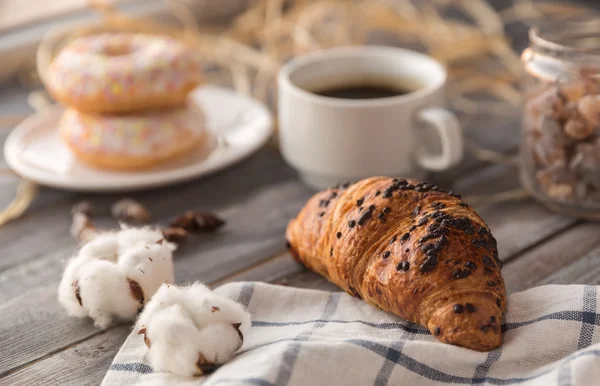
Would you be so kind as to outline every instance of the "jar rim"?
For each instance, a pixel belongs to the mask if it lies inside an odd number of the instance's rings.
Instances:
[[[600,63],[600,18],[587,15],[585,16],[561,20],[559,24],[556,20],[544,22],[529,29],[529,39],[532,44],[535,51],[542,52],[547,55],[563,59],[567,61],[580,62],[588,62]]]

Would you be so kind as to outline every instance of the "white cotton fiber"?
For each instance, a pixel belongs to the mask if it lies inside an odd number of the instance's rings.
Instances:
[[[174,279],[172,259],[173,244],[164,241],[160,232],[149,228],[128,228],[121,231],[101,234],[81,247],[77,255],[68,261],[58,291],[58,299],[69,315],[77,317],[91,317],[98,328],[106,329],[115,319],[124,320],[133,320],[140,309],[163,283],[171,283]]]
[[[91,260],[88,264],[83,265],[78,271],[79,278],[78,283],[80,297],[82,301],[82,308],[86,309],[89,315],[94,321],[96,326],[103,329],[107,328],[111,324],[113,317],[125,320],[130,320],[136,317],[138,309],[142,304],[132,296],[130,286],[126,275],[114,264],[105,260]]]
[[[82,246],[79,252],[79,255],[98,259],[107,260],[115,262],[117,259],[117,233],[107,232],[98,235],[93,239]]]
[[[200,282],[184,287],[172,285],[162,285],[140,315],[135,327],[141,332],[150,348],[149,358],[154,371],[164,371],[187,376],[198,375],[212,371],[216,366],[230,360],[243,343],[243,334],[250,326],[250,316],[241,305],[228,298],[216,295]]]
[[[166,308],[162,308],[152,316],[146,329],[145,335],[150,348],[149,358],[154,371],[161,372],[171,372],[183,375],[194,375],[201,372],[196,365],[199,359],[198,347],[202,345],[199,335],[199,331],[183,307],[179,303]]]
[[[140,245],[146,245],[155,244],[158,242],[173,252],[176,248],[175,244],[167,242],[163,237],[162,233],[158,230],[146,227],[142,228],[131,228],[125,226],[117,233],[118,249],[120,255],[130,248]]]

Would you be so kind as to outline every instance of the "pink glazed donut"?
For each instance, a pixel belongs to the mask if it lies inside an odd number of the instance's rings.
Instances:
[[[104,115],[85,113],[72,109],[65,110],[60,121],[60,135],[73,154],[84,163],[97,168],[119,170],[132,170],[149,168],[183,155],[198,149],[206,140],[204,116],[199,107],[186,107],[121,115]]]
[[[201,83],[201,68],[200,57],[186,44],[173,38],[154,35],[126,33],[106,33],[76,38],[60,51],[50,65],[47,80],[49,91],[57,100],[68,106],[84,112],[99,113],[121,113],[175,106],[184,104],[187,93]]]

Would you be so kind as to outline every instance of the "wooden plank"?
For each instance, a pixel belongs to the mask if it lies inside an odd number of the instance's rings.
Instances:
[[[224,276],[282,250],[284,246],[283,235],[286,224],[306,199],[303,188],[293,183],[282,183],[267,189],[262,189],[254,195],[239,201],[239,205],[231,206],[219,212],[228,222],[225,228],[216,234],[191,237],[176,254],[176,276],[178,281],[200,280],[211,281]],[[69,216],[64,213],[64,226],[52,226],[51,222],[41,224],[44,231],[39,234],[51,233],[39,248],[32,247],[39,256],[33,256],[29,262],[23,256],[29,256],[33,254],[31,249],[23,250],[19,255],[18,243],[13,252],[26,262],[0,271],[0,303],[25,297],[37,287],[53,286],[57,284],[63,269],[64,262],[74,252],[75,244],[68,234]],[[262,208],[274,205],[281,208],[266,215],[261,214]],[[19,244],[36,242],[34,231],[32,235],[26,235],[27,239],[21,239]],[[61,223],[60,217],[54,213],[47,218],[54,218],[56,223]],[[10,246],[4,251],[12,251]]]
[[[21,28],[28,28],[26,26],[37,25],[45,21],[62,20],[94,13],[89,8],[89,0],[54,0],[51,2],[42,2],[38,0],[2,0],[0,3],[0,31],[7,32],[12,29]],[[231,17],[232,15],[241,11],[247,6],[246,1],[242,0],[222,0],[215,2],[199,3],[191,3],[191,11],[195,13],[201,21],[213,21]],[[110,3],[126,3],[135,3],[135,1],[129,0],[117,0]],[[135,4],[127,8],[135,10]],[[89,12],[81,12],[87,10]]]
[[[498,241],[501,257],[504,261],[508,261],[523,251],[533,247],[545,239],[572,226],[576,220],[551,213],[538,204],[531,200],[513,201],[488,205],[484,202],[473,205],[485,219]],[[481,171],[458,181],[454,185],[457,191],[464,191],[476,194],[491,194],[504,190],[505,185],[508,190],[518,185],[515,171],[508,167],[500,166],[491,166]],[[234,274],[216,282],[215,285],[232,281],[271,281],[278,280],[283,277],[310,273],[285,253],[256,266]]]
[[[532,287],[547,284],[584,284],[593,285],[600,284],[600,240],[597,236],[600,232],[600,223],[582,223],[574,226],[554,237],[543,242],[535,248],[529,249],[522,253],[510,256],[502,272],[509,294]],[[338,291],[337,287],[322,277],[311,272],[298,265],[289,255],[285,254],[270,262],[238,276],[230,278],[229,281],[254,280],[263,280],[261,273],[263,266],[271,281],[279,284],[303,288],[316,288],[331,291]],[[275,266],[282,270],[280,277],[273,276],[272,272],[276,270]],[[504,233],[499,233],[499,244],[502,239]]]
[[[555,235],[559,235],[557,240],[567,239],[563,248],[555,250],[564,253],[571,243],[578,243],[578,248],[569,249],[572,259],[577,259],[595,238],[591,236],[596,228],[595,224],[580,224],[574,219],[549,212],[533,200],[523,200],[489,204],[483,202],[477,203],[473,206],[486,221],[497,240],[501,259],[507,263],[505,270],[512,266],[511,259],[517,259],[518,269],[530,276],[529,269],[520,262],[523,256],[535,255],[539,250],[534,248],[542,243],[540,248],[553,248]],[[311,285],[325,286],[326,281],[299,266],[289,255],[284,254],[258,267],[228,278],[227,281],[255,280],[280,282],[287,285],[307,287]],[[458,192],[480,195],[489,195],[519,186],[516,171],[509,167],[494,165],[460,179],[453,184],[453,188]],[[550,262],[548,266],[560,267],[559,258]],[[277,278],[272,275],[279,270],[283,273]],[[587,238],[584,242],[578,242],[579,238]],[[550,247],[543,243],[550,240]]]
[[[275,149],[265,148],[245,162],[227,170],[199,180],[171,187],[133,193],[128,195],[145,204],[151,211],[156,221],[166,223],[170,217],[189,209],[196,209],[217,211],[229,221],[228,227],[213,240],[222,241],[243,225],[252,224],[254,216],[272,222],[276,218],[285,223],[312,193],[297,181],[286,186],[279,184],[293,178],[293,171],[283,163],[280,156]],[[68,235],[71,220],[69,212],[71,205],[79,200],[88,199],[105,212],[115,200],[123,198],[123,194],[79,194],[44,188],[30,210],[21,218],[4,226],[0,235],[0,243],[3,247],[3,257],[0,261],[0,271],[12,266],[37,258],[47,252],[68,246],[74,246]],[[260,236],[259,231],[251,227],[234,236]],[[15,193],[9,190],[6,194],[6,204],[10,201]],[[271,205],[278,205],[278,211],[271,211]],[[106,223],[113,227],[117,226],[116,221]],[[0,204],[4,196],[5,192],[0,192]],[[271,212],[265,217],[261,211]]]
[[[104,332],[95,332],[91,338],[67,348],[58,355],[48,354],[48,357],[41,359],[22,369],[13,372],[4,378],[0,379],[0,385],[29,384],[41,384],[47,381],[55,384],[68,385],[95,385],[100,383],[113,359],[129,332],[129,326],[118,326]],[[231,277],[210,284],[216,286],[233,281],[272,281],[304,270],[303,266],[297,263],[287,252],[276,256],[267,262],[236,274]]]
[[[220,213],[230,222],[221,233],[194,239],[184,245],[178,255],[177,273],[180,280],[191,280],[199,278],[192,276],[209,270],[211,278],[227,275],[233,270],[247,266],[254,261],[248,260],[238,267],[227,266],[228,259],[237,260],[254,240],[274,246],[266,249],[266,256],[279,251],[286,222],[297,212],[311,192],[294,181],[262,189],[254,193],[254,197],[234,198],[229,206],[222,204]],[[49,208],[36,214],[36,222],[19,221],[8,225],[0,235],[0,244],[6,245],[0,267],[6,271],[0,274],[0,284],[18,281],[22,283],[11,283],[0,296],[0,302],[4,299],[10,299],[28,289],[36,282],[47,282],[53,278],[57,280],[62,270],[61,261],[71,255],[74,245],[67,233],[70,220],[66,205],[58,208]],[[542,208],[527,201],[491,205],[475,205],[497,236],[500,229],[508,235],[499,238],[502,254],[507,256],[530,245],[540,239],[571,224],[573,220],[550,214]],[[468,177],[454,184],[460,192],[491,193],[500,186],[510,186],[517,179],[510,168],[494,166],[483,170],[477,178]],[[141,200],[148,203],[155,214],[167,218],[169,214],[189,208],[185,203],[193,201],[193,195],[206,204],[195,208],[206,209],[217,207],[216,203],[203,201],[203,196],[209,196],[190,189],[181,196],[159,191],[158,195],[165,197],[161,202],[145,195]],[[276,228],[255,232],[256,219],[262,219]],[[118,197],[90,197],[105,208]],[[27,268],[27,274],[24,278],[22,268],[19,264],[11,270],[6,267],[7,263],[17,264],[26,263],[31,259],[35,259]],[[270,206],[277,209],[269,210],[271,218],[266,218],[260,213]],[[230,246],[225,253],[221,246],[233,242],[240,246]],[[201,272],[196,268],[196,256],[202,260]],[[524,229],[525,237],[514,237]],[[166,207],[180,207],[167,213]],[[269,233],[269,239],[255,240]],[[226,185],[227,179],[214,183]],[[506,222],[508,212],[513,217]],[[252,188],[244,187],[250,195]],[[155,201],[160,202],[161,206],[156,206]],[[229,197],[221,195],[224,201]],[[21,245],[29,245],[24,250]]]
[[[217,210],[229,220],[228,230],[214,237],[204,237],[183,247],[177,257],[176,272],[178,281],[196,280],[211,281],[253,264],[280,250],[281,236],[288,218],[295,214],[311,193],[293,180],[294,173],[283,165],[278,155],[261,156],[270,150],[265,150],[246,163],[198,182],[136,194],[134,197],[149,205],[157,218],[163,220],[174,213],[192,207]],[[68,207],[78,199],[89,198],[105,207],[120,196],[74,195],[57,194],[59,206],[41,207],[17,223],[13,223],[0,234],[0,245],[10,245],[0,268],[5,270],[0,275],[4,303],[0,307],[2,314],[13,315],[3,320],[0,315],[0,336],[11,336],[16,326],[36,327],[23,344],[23,340],[6,340],[0,343],[0,349],[5,352],[4,342],[14,350],[9,352],[15,366],[20,366],[81,339],[99,334],[85,322],[67,319],[57,305],[53,295],[62,267],[60,260],[69,255],[73,247],[66,233],[69,224]],[[480,209],[498,238],[497,228],[506,226],[505,213],[522,213],[531,231],[542,228],[541,232],[529,232],[527,240],[514,243],[510,235],[520,235],[507,226],[503,232],[510,236],[499,238],[500,247],[509,256],[572,224],[560,218],[549,217],[545,211],[522,203],[508,203]],[[482,128],[468,134],[478,142],[498,150],[511,149],[518,141],[518,124],[501,122],[496,125],[477,125]],[[482,163],[468,160],[453,171],[436,176],[448,186],[458,179],[457,190],[468,192],[470,188],[482,185],[499,186],[511,178],[499,173],[494,179],[474,177],[465,181],[462,177],[466,170],[476,170]],[[41,201],[52,191],[44,190]],[[273,266],[271,276],[276,275],[277,267]],[[309,278],[311,274],[302,272],[302,277]]]
[[[581,273],[586,267],[590,269],[593,264],[589,264],[592,256],[596,256],[596,266],[598,255],[593,253],[598,251],[600,228],[600,223],[582,223],[553,238],[536,248],[527,252],[505,265],[503,275],[509,293],[523,290],[535,286],[552,283],[565,283],[566,279],[570,279],[569,273],[579,272],[579,283],[594,284],[598,282],[597,277],[589,281],[582,281],[588,277]],[[571,266],[576,262],[579,262],[577,269]],[[557,280],[562,277],[563,281]]]
[[[533,287],[548,284],[577,284],[600,285],[600,240],[597,236],[600,232],[600,224],[594,223],[585,223],[578,225],[551,239],[539,246],[508,262],[503,269],[503,275],[509,294]],[[283,278],[275,280],[275,283],[292,287],[319,289],[329,291],[336,291],[340,289],[320,276],[304,269],[298,268],[296,273],[285,273]],[[271,262],[272,265],[284,266],[293,260],[288,254],[279,258],[277,262]],[[261,277],[259,272],[253,273],[249,272],[244,274],[248,277]],[[243,280],[243,275],[239,280]]]
[[[480,210],[484,215],[496,237],[502,252],[504,246],[507,251],[501,254],[503,259],[508,260],[516,254],[534,245],[549,235],[573,224],[573,220],[564,219],[548,213],[542,208],[530,201],[483,205]],[[26,309],[34,308],[40,313],[28,314],[32,320],[26,323],[34,329],[38,329],[50,334],[62,344],[67,344],[74,335],[85,338],[86,334],[93,336],[98,333],[85,321],[75,321],[67,319],[53,302],[55,284],[43,288],[37,293],[38,297],[30,291],[24,299],[18,296],[12,301],[19,302],[37,298],[33,305],[25,304]],[[269,261],[219,281],[214,284],[232,281],[247,280],[275,281],[281,284],[307,288],[316,288],[335,291],[336,287],[319,276],[307,271],[293,260],[287,253],[270,259]],[[491,192],[489,187],[498,186],[498,180],[506,180],[515,174],[509,169],[494,167],[483,170],[480,178],[467,178],[457,182],[456,186],[463,186],[465,190],[476,192]],[[200,269],[196,258],[189,257],[182,263],[183,258],[177,262],[178,271],[185,270],[185,276],[193,279],[203,276],[209,278],[213,276]],[[22,344],[27,339],[35,342],[36,336],[20,336],[16,330],[14,339],[8,341],[10,345]],[[6,323],[0,315],[1,325],[23,324],[20,315]],[[69,335],[63,337],[61,325],[69,326],[65,330]],[[44,272],[50,272],[42,263],[37,269]],[[56,345],[51,345],[45,350],[56,349]],[[519,266],[518,271],[529,272]],[[509,286],[514,286],[514,282],[511,278]],[[49,330],[48,326],[54,326],[55,330]],[[208,264],[214,259],[205,259]],[[509,262],[507,269],[513,269]],[[216,272],[221,273],[220,269],[215,267]],[[5,314],[2,309],[0,307],[0,314]],[[247,229],[247,224],[240,229]],[[575,254],[578,250],[572,250]],[[74,374],[76,380],[78,375]],[[46,278],[51,281],[51,277]]]
[[[29,114],[33,111],[27,102],[28,91],[23,87],[18,84],[16,80],[9,81],[0,83],[0,142],[2,145],[0,149],[0,154],[3,154],[4,148],[3,144],[11,129],[22,120],[22,118]],[[2,177],[0,181],[0,206],[4,207],[9,201],[5,203],[4,197],[6,189],[10,191],[9,185],[4,182],[13,180]],[[8,167],[3,156],[0,159],[0,168],[4,168]]]
[[[72,346],[58,354],[37,362],[21,371],[15,372],[0,380],[0,385],[72,385],[83,386],[100,384],[115,355],[127,336],[130,330],[129,326],[120,326],[100,334],[84,342]]]
[[[147,202],[158,218],[165,218],[173,213],[187,209],[194,200],[200,209],[216,208],[229,222],[222,233],[189,241],[177,255],[176,276],[178,282],[197,280],[208,282],[219,279],[276,253],[282,249],[284,230],[287,222],[303,204],[311,192],[295,181],[267,184],[267,188],[252,188],[252,184],[238,176],[239,190],[227,192],[232,176],[245,175],[232,170],[208,179],[205,190],[199,190],[193,183],[176,190],[141,193],[137,198]],[[97,333],[87,322],[68,319],[55,300],[55,289],[62,270],[61,260],[68,256],[73,244],[61,239],[57,230],[54,239],[48,241],[37,250],[42,255],[25,264],[15,266],[0,274],[0,282],[4,288],[1,297],[7,302],[0,306],[0,351],[10,353],[9,360],[0,365],[0,372],[20,366],[56,350]],[[552,215],[531,202],[523,201],[482,207],[481,211],[498,240],[503,259],[572,224],[570,220]],[[478,192],[481,186],[507,186],[516,178],[511,168],[493,167],[481,172],[480,177],[463,179],[454,184],[465,192]],[[263,162],[269,161],[269,156],[238,166],[246,172],[262,170]],[[107,206],[115,196],[92,197],[95,201]],[[51,213],[47,221],[60,218],[59,213]],[[52,245],[53,252],[43,254],[42,249]],[[24,326],[29,331],[26,339],[20,332]],[[253,179],[259,184],[263,183],[259,177]],[[255,162],[253,170],[247,169]],[[268,153],[273,149],[264,149]]]
[[[546,278],[536,283],[536,285],[551,284],[575,284],[600,285],[600,247],[595,247],[579,259],[563,267]]]
[[[530,199],[492,203],[488,203],[484,200],[477,202],[470,201],[469,198],[485,197],[519,187],[517,171],[511,167],[500,165],[492,165],[462,178],[454,183],[452,187],[454,191],[461,193],[465,196],[466,201],[471,203],[474,208],[487,223],[498,242],[498,248],[500,257],[503,261],[507,261],[520,252],[535,245],[541,241],[571,226],[575,223],[574,219],[549,212],[539,204]]]
[[[584,223],[580,224],[574,219],[548,212],[545,208],[530,199],[492,204],[480,203],[473,205],[490,227],[497,240],[501,259],[507,263],[504,271],[513,292],[532,285],[538,281],[523,281],[523,277],[528,277],[532,280],[540,280],[548,275],[550,269],[564,267],[559,256],[567,253],[570,257],[563,262],[575,261],[592,245],[600,242],[592,235],[600,229],[600,225]],[[257,268],[229,278],[228,280],[248,280],[275,281],[283,284],[308,288],[332,288],[327,281],[297,265],[287,253]],[[508,167],[494,165],[459,180],[452,186],[455,191],[478,195],[491,194],[518,187],[516,171]],[[595,255],[591,254],[581,261],[574,271],[581,275],[586,268],[585,261],[589,260]],[[282,269],[281,278],[274,278],[272,272]],[[538,269],[537,264],[543,264],[548,270]],[[545,254],[541,260],[537,258],[537,254]],[[556,243],[562,244],[562,248],[555,248]],[[578,244],[572,249],[571,244]],[[553,249],[552,253],[545,252]],[[261,275],[264,269],[265,276]],[[539,249],[534,248],[539,245]]]
[[[178,282],[198,280],[210,282],[281,251],[284,245],[283,235],[286,224],[312,193],[297,181],[286,182],[292,173],[283,163],[275,150],[267,148],[243,164],[205,179],[173,188],[137,193],[135,197],[148,204],[156,217],[162,220],[188,209],[214,209],[229,222],[222,232],[190,239],[176,256],[176,278]],[[75,243],[68,239],[69,214],[66,207],[48,209],[47,217],[43,210],[33,221],[22,221],[7,226],[20,228],[27,240],[7,240],[6,259],[14,263],[0,273],[1,299],[5,301],[0,306],[0,351],[7,358],[0,363],[0,374],[34,360],[97,333],[88,321],[68,318],[57,302],[55,292],[63,267],[63,260],[69,257]],[[107,207],[117,196],[77,196],[77,198],[87,197]],[[37,244],[36,235],[44,239],[43,244]],[[24,259],[21,265],[17,259]]]
[[[277,284],[293,287],[303,288],[310,289],[317,289],[327,291],[340,291],[339,287],[330,282],[323,277],[312,272],[306,271],[302,271],[292,276],[283,278],[274,283]]]
[[[33,112],[33,109],[28,105],[27,98],[29,91],[20,85],[17,80],[9,80],[4,82],[0,83],[0,118],[5,117],[13,117],[24,116]],[[12,127],[12,123],[10,127],[0,125],[0,129],[5,129]]]
[[[279,156],[271,149],[265,149],[245,163],[202,180],[169,188],[137,193],[132,196],[149,205],[158,220],[165,220],[176,212],[191,208],[216,210],[229,220],[228,228],[213,237],[202,237],[191,241],[179,251],[176,263],[177,281],[197,280],[210,281],[220,279],[269,280],[299,272],[286,281],[290,285],[320,287],[328,285],[324,279],[305,271],[286,257],[271,259],[263,266],[245,269],[280,251],[282,234],[287,221],[303,204],[311,192],[296,181],[293,171],[283,165]],[[11,224],[0,232],[0,243],[3,247],[0,267],[0,352],[11,361],[7,369],[24,366],[10,376],[17,377],[29,371],[30,377],[14,378],[26,382],[35,379],[34,374],[46,374],[55,366],[65,366],[64,372],[74,374],[60,379],[65,383],[80,384],[88,379],[99,381],[109,362],[97,367],[91,359],[89,365],[96,369],[89,376],[77,370],[79,348],[95,349],[99,346],[101,337],[112,337],[110,342],[120,342],[118,328],[100,334],[86,322],[68,319],[58,307],[55,298],[56,285],[62,268],[61,260],[71,253],[74,245],[67,235],[69,206],[78,199],[90,198],[105,208],[120,195],[74,195],[45,189],[35,203],[32,211],[19,221]],[[509,260],[555,234],[573,226],[574,221],[550,214],[531,202],[524,201],[490,205],[476,205],[498,239],[502,258]],[[491,188],[505,187],[517,180],[507,170],[481,169],[481,163],[470,156],[460,166],[448,172],[432,176],[433,180],[447,187],[453,186],[458,191],[471,194]],[[467,135],[485,147],[503,151],[514,149],[519,139],[519,125],[515,119],[494,124],[482,120],[474,122]],[[22,108],[24,99],[0,92],[0,109],[18,99],[21,107],[9,109],[12,115]],[[87,337],[93,338],[69,348],[58,355],[51,355]],[[66,362],[51,362],[67,353],[74,356]],[[18,334],[18,329],[28,330],[28,336]],[[475,171],[475,175],[464,177],[466,171]],[[13,336],[19,338],[9,341],[3,338]],[[0,192],[0,203],[7,198]],[[231,276],[232,271],[240,274]]]
[[[94,330],[91,338],[67,348],[58,355],[48,354],[48,356],[30,364],[22,369],[10,373],[4,378],[0,378],[0,385],[27,384],[41,384],[47,380],[62,385],[95,385],[100,383],[113,359],[129,332],[129,326],[121,325],[104,332],[98,332]],[[213,282],[210,286],[218,286],[233,281],[271,281],[303,271],[304,267],[298,263],[286,252],[275,256],[267,262],[218,281]],[[90,324],[84,321],[85,326]],[[41,312],[45,314],[47,310]]]
[[[536,286],[548,284],[577,284],[596,285],[600,284],[600,240],[597,236],[600,232],[600,223],[581,223],[550,239],[535,248],[513,257],[503,268],[503,274],[509,294]],[[264,267],[272,281],[278,284],[302,288],[310,288],[334,291],[340,290],[322,277],[298,266],[289,254],[285,254],[268,263]],[[229,279],[236,281],[249,279],[253,280],[263,280],[261,274],[262,266]],[[282,272],[279,278],[274,278],[271,272],[276,267],[287,267]]]
[[[210,283],[210,287],[217,287],[224,284],[232,282],[249,281],[277,282],[283,278],[297,274],[304,271],[309,272],[302,264],[297,262],[287,251],[276,255],[269,259],[259,263],[253,266],[231,274],[226,277]]]
[[[74,241],[69,234],[70,218],[69,211],[70,205],[59,198],[53,200],[45,194],[38,202],[36,198],[36,204],[21,218],[5,225],[0,233],[0,245],[2,245],[2,259],[0,259],[0,283],[5,282],[5,272],[11,277],[15,275],[28,275],[29,271],[19,272],[22,266],[37,260],[56,259],[55,253],[62,259],[69,257],[73,251]],[[43,208],[40,201],[46,202],[50,206]],[[17,269],[11,273],[11,268]],[[0,298],[5,295],[1,293]]]

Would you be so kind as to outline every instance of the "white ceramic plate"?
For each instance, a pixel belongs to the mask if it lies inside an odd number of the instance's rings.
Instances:
[[[259,102],[228,89],[211,86],[203,86],[193,91],[191,95],[192,100],[203,108],[206,118],[206,127],[209,133],[209,139],[203,147],[189,155],[148,170],[128,172],[117,172],[91,168],[77,161],[59,138],[57,124],[63,108],[57,105],[39,112],[26,119],[11,132],[5,144],[5,157],[8,163],[19,175],[44,185],[72,190],[91,191],[123,191],[162,186],[193,179],[221,169],[240,160],[256,151],[267,141],[272,131],[272,120],[267,108]]]

